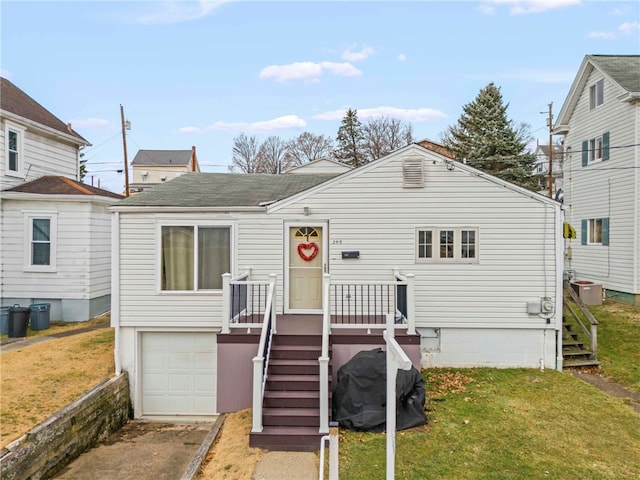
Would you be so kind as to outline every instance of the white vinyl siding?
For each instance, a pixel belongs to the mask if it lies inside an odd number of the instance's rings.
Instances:
[[[565,262],[565,269],[574,271],[578,279],[586,279],[602,283],[606,289],[640,293],[640,250],[639,213],[638,206],[640,175],[638,160],[637,133],[640,122],[640,104],[621,101],[618,97],[624,92],[595,69],[591,74],[570,118],[569,127],[564,143],[571,153],[566,156],[564,171],[565,178],[571,180],[565,183],[565,205],[570,206],[566,211],[566,220],[577,230],[583,230],[583,220],[609,218],[609,246],[589,245],[583,241],[571,242],[572,259]],[[609,156],[607,161],[585,166],[583,147],[585,141],[605,135],[609,134]],[[605,102],[595,110],[590,109],[589,85],[604,79]],[[579,239],[584,237],[584,233],[579,232]]]
[[[78,148],[75,144],[57,137],[45,135],[4,119],[4,126],[0,131],[2,135],[0,141],[2,149],[2,169],[0,173],[0,189],[6,189],[39,178],[45,175],[58,175],[78,180]],[[8,130],[19,132],[18,157],[19,170],[15,173],[8,170]]]
[[[110,221],[106,204],[70,201],[16,200],[3,199],[1,253],[4,298],[28,298],[88,300],[110,294],[110,229],[102,230],[92,228],[96,225],[104,225]],[[30,240],[32,236],[30,225],[33,218],[51,218],[52,255],[51,266],[30,265]]]

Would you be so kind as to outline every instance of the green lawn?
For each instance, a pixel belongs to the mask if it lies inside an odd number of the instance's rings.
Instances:
[[[640,393],[640,307],[634,307],[610,301],[606,301],[602,306],[590,306],[590,310],[598,321],[598,359],[601,363],[602,370],[605,375]]]
[[[430,399],[427,404],[429,424],[397,433],[396,476],[398,480],[452,479],[533,480],[537,479],[580,480],[640,480],[640,415],[632,410],[623,400],[614,398],[565,372],[518,369],[480,369],[431,369],[423,372]],[[640,392],[640,309],[607,302],[604,306],[592,308],[592,312],[599,321],[599,360],[603,363],[601,372]],[[385,435],[341,430],[340,455],[340,480],[373,480],[385,478]]]

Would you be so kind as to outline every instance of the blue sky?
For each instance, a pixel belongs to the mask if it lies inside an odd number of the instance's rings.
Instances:
[[[122,140],[120,122],[120,104],[133,125],[126,138],[129,161],[139,149],[189,149],[195,145],[203,171],[228,172],[234,138],[242,132],[262,140],[274,134],[287,141],[305,131],[335,137],[346,108],[357,109],[360,120],[385,114],[412,124],[415,138],[439,140],[446,128],[456,122],[465,106],[491,81],[500,86],[510,120],[529,124],[534,137],[548,143],[547,114],[549,102],[557,115],[585,54],[640,54],[640,3],[633,1],[526,0],[370,2],[364,1],[229,1],[225,2],[23,1],[1,0],[1,72],[7,78],[90,141],[93,146],[85,149],[89,174],[86,181],[119,192],[124,188]]]

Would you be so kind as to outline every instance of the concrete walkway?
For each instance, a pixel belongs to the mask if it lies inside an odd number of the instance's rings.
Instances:
[[[251,480],[317,480],[319,476],[319,458],[317,454],[310,452],[282,452],[275,451],[265,453],[257,465]]]

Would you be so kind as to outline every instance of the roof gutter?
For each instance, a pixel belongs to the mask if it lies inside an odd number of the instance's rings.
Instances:
[[[113,212],[134,213],[199,213],[203,212],[210,213],[228,213],[237,212],[242,213],[261,212],[265,212],[267,208],[260,206],[251,206],[241,207],[237,206],[221,207],[204,206],[202,207],[175,206],[131,206],[114,204],[108,209]]]
[[[41,124],[6,110],[1,110],[2,115],[13,121],[25,124],[39,131],[50,135],[54,135],[62,138],[80,146],[92,146],[92,144],[81,138]]]

